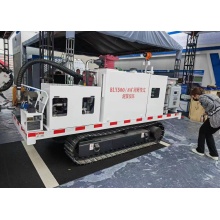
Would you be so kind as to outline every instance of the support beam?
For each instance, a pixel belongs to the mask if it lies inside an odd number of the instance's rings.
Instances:
[[[197,44],[199,33],[198,31],[193,31],[189,33],[188,32],[187,40],[185,56],[184,61],[183,75],[182,80],[183,84],[187,84],[188,86],[188,94],[190,93],[192,86],[195,61],[196,52]]]
[[[54,61],[54,33],[53,31],[49,31],[45,32],[46,31],[40,31],[39,34],[39,53],[40,59],[46,59],[52,61]],[[40,83],[47,81],[46,82],[52,81],[53,83],[53,68],[48,65],[44,64],[40,64]]]

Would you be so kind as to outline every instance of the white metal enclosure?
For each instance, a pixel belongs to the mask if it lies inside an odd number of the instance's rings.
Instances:
[[[101,87],[90,87],[62,84],[63,85],[57,84],[53,84],[41,83],[42,90],[48,92],[49,98],[46,108],[46,125],[48,129],[55,129],[71,127],[75,126],[93,124],[99,122],[100,108]],[[56,116],[52,114],[53,108],[53,99],[55,98],[66,99],[67,103],[67,112],[63,114],[57,115]],[[82,104],[83,98],[92,97],[90,96],[94,96],[95,101],[94,108],[94,112],[90,114],[82,114]]]
[[[148,91],[150,76],[149,74],[137,73],[132,73],[110,69],[99,69],[98,74],[98,86],[102,86],[101,117],[101,121],[105,122],[113,120],[120,120],[133,119],[137,117],[141,117],[145,116],[146,112],[147,103]]]

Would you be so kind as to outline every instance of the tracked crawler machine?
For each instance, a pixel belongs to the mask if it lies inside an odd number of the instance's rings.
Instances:
[[[156,143],[160,142],[164,134],[164,127],[160,121],[162,120],[181,117],[181,113],[176,112],[179,105],[180,87],[175,84],[176,80],[170,79],[166,76],[155,75],[151,72],[146,71],[142,73],[121,71],[113,68],[111,59],[111,65],[106,65],[106,56],[100,60],[94,61],[101,67],[93,71],[86,70],[82,76],[77,74],[73,71],[52,61],[40,60],[36,60],[26,63],[18,73],[17,84],[18,90],[22,87],[26,89],[26,98],[21,105],[13,114],[14,123],[27,144],[28,145],[35,144],[37,140],[49,138],[59,138],[64,140],[64,148],[67,155],[76,163],[81,165],[94,162],[149,146]],[[42,83],[40,89],[21,84],[22,78],[27,68],[36,63],[45,63],[57,68],[77,79],[82,81],[81,85],[68,84]],[[38,94],[33,97],[33,93]]]

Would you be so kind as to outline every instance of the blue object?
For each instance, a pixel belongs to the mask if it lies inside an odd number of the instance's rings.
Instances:
[[[36,90],[32,88],[28,88],[27,86],[27,91],[34,91]]]
[[[181,94],[187,94],[188,86],[186,85],[181,85]]]
[[[216,83],[216,86],[220,86],[220,63],[219,54],[217,53],[213,53],[211,54],[210,55],[210,56],[212,64],[214,74]]]
[[[21,105],[21,109],[27,110],[28,106],[28,102],[22,102]]]

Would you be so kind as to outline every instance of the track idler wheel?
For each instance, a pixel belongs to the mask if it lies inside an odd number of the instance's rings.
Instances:
[[[97,143],[95,143],[94,146],[94,152],[98,153],[100,150],[100,145]]]
[[[163,135],[163,131],[160,127],[154,126],[153,125],[150,129],[150,137],[152,138],[157,142],[158,142],[162,139]]]

